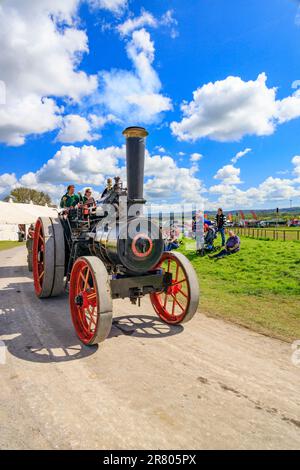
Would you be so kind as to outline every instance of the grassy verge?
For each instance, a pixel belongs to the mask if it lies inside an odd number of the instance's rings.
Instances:
[[[244,326],[259,332],[285,340],[300,339],[300,242],[267,241],[242,238],[241,251],[237,254],[217,261],[195,255],[194,242],[188,242],[180,249],[192,262],[198,275],[201,289],[201,311],[210,316],[217,316]]]
[[[24,244],[24,242],[12,241],[0,241],[0,251],[3,250],[5,250],[19,246],[25,245]]]

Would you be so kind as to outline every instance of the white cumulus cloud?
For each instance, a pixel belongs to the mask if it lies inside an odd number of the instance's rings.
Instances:
[[[122,36],[126,36],[131,34],[132,32],[145,26],[157,27],[158,23],[157,19],[153,16],[153,14],[143,9],[140,15],[140,16],[133,18],[129,18],[123,23],[122,23],[117,26],[117,30]]]
[[[0,197],[7,195],[14,187],[23,186],[48,192],[54,201],[58,202],[67,185],[71,183],[76,184],[77,190],[86,186],[91,186],[98,192],[104,187],[106,177],[121,176],[126,185],[126,171],[124,159],[126,151],[125,146],[115,147],[97,148],[93,145],[71,146],[62,146],[60,150],[37,171],[23,174],[18,180],[14,174],[6,174],[0,175]],[[180,167],[172,157],[157,155],[151,156],[147,150],[145,161],[145,197],[151,202],[159,203],[164,202],[168,203],[185,202],[197,202],[203,199],[202,194],[204,190],[202,183],[195,175],[195,167],[189,168]]]
[[[96,147],[86,145],[82,147],[72,146],[64,146],[57,152],[53,158],[43,165],[41,169],[36,172],[36,177],[38,182],[59,183],[67,183],[72,182],[85,185],[89,184],[100,185],[103,183],[107,175],[112,176],[117,175],[119,170],[118,159],[123,158],[125,149],[121,147],[109,147],[102,149],[97,149]]]
[[[200,203],[205,200],[205,209],[210,209],[220,206],[230,210],[236,208],[272,207],[276,204],[287,203],[292,198],[295,202],[300,196],[300,156],[296,156],[291,160],[294,168],[291,178],[282,178],[270,176],[256,186],[241,189],[240,170],[232,165],[227,165],[218,170],[214,178],[221,182],[206,189],[204,184],[196,175],[196,165],[190,168],[182,167],[169,155],[151,155],[146,151],[145,168],[145,196],[150,203],[171,206],[183,203]],[[56,154],[37,171],[25,173],[18,179],[14,173],[7,173],[0,175],[0,196],[4,197],[15,187],[23,186],[45,191],[57,202],[65,191],[66,186],[72,182],[76,184],[77,191],[87,186],[92,186],[97,193],[101,191],[108,176],[120,175],[126,184],[126,172],[124,159],[125,153],[125,146],[117,147],[97,148],[93,145],[75,146],[63,146]]]
[[[90,5],[94,8],[98,8],[111,11],[112,13],[119,14],[121,13],[127,8],[128,2],[127,0],[87,0]]]
[[[196,167],[191,168],[179,167],[173,158],[169,156],[154,155],[154,156],[147,155],[145,163],[145,175],[147,179],[145,186],[145,193],[147,198],[152,201],[161,202],[174,202],[179,200],[182,202],[198,202],[203,200],[202,194],[204,191],[203,183],[195,175]]]
[[[278,108],[276,115],[276,117],[279,123],[287,122],[300,116],[300,90],[296,90],[292,95],[281,100],[277,102]]]
[[[58,141],[64,143],[72,143],[86,141],[92,141],[98,139],[100,135],[91,133],[91,125],[89,121],[85,118],[81,116],[77,115],[68,115],[63,118],[62,127],[56,139]]]
[[[41,134],[54,129],[60,125],[60,115],[64,110],[58,107],[55,101],[56,97],[71,99],[78,102],[81,98],[94,92],[97,87],[97,77],[88,75],[78,69],[83,54],[88,52],[88,39],[85,31],[79,29],[76,16],[79,0],[67,0],[63,2],[56,0],[43,0],[26,2],[22,0],[4,0],[0,6],[0,41],[1,45],[0,64],[0,78],[6,85],[6,104],[0,106],[0,141],[12,145],[22,145],[29,134]]]
[[[166,27],[170,30],[170,34],[172,38],[177,37],[177,32],[176,27],[178,23],[174,16],[174,10],[168,10],[163,14],[161,18],[156,18],[153,14],[146,10],[142,8],[140,16],[134,17],[130,17],[125,21],[117,26],[117,30],[121,36],[125,37],[129,35],[134,31],[142,28],[147,26],[148,27],[156,28],[159,27]]]
[[[300,93],[298,89],[293,95],[281,100],[276,100],[276,88],[268,88],[266,83],[267,77],[265,73],[261,73],[256,80],[243,81],[240,77],[229,76],[224,80],[208,83],[194,91],[192,102],[184,102],[181,107],[184,116],[181,121],[171,123],[172,132],[179,140],[188,141],[194,141],[204,137],[223,142],[239,140],[246,135],[255,135],[260,136],[273,134],[277,125],[300,116]]]
[[[4,105],[6,102],[6,88],[5,84],[1,79],[0,82],[0,105]]]
[[[62,120],[61,128],[55,140],[64,143],[76,143],[85,141],[89,142],[100,139],[101,135],[98,131],[104,127],[106,123],[116,121],[113,115],[104,116],[100,116],[93,114],[91,114],[86,118],[82,116],[70,114],[65,116]]]
[[[0,107],[0,141],[13,146],[18,146],[24,144],[27,135],[34,134],[41,134],[56,129],[61,123],[60,109],[53,99],[45,98],[42,99],[36,94],[29,93],[21,98],[8,97],[7,105]]]
[[[190,162],[196,162],[200,161],[203,157],[203,155],[199,153],[196,152],[196,153],[191,154],[190,160],[192,161]]]
[[[271,206],[283,202],[287,203],[291,199],[295,199],[300,198],[300,156],[295,156],[291,161],[294,166],[294,173],[295,177],[287,178],[281,178],[270,176],[257,186],[248,188],[243,190],[238,187],[240,183],[240,170],[230,165],[228,165],[220,169],[215,176],[215,179],[220,179],[221,183],[210,187],[208,192],[212,195],[218,195],[218,199],[215,204],[226,207],[227,209],[240,208],[250,208]]]
[[[126,50],[128,56],[132,62],[134,67],[134,71],[116,69],[109,72],[101,72],[100,79],[102,83],[102,92],[99,97],[99,102],[103,104],[109,113],[113,114],[120,119],[127,122],[146,123],[151,123],[156,121],[161,112],[172,109],[172,104],[170,99],[160,93],[162,86],[159,78],[153,66],[155,50],[154,45],[149,33],[144,28],[133,32],[131,39],[127,44]]]
[[[17,181],[17,179],[15,173],[5,173],[1,175],[0,176],[0,194],[2,193],[9,192],[8,190],[16,185]]]
[[[232,165],[225,165],[225,166],[218,170],[218,171],[214,177],[214,179],[216,179],[221,180],[223,185],[234,185],[239,184],[241,183],[240,176],[240,169],[235,167]]]
[[[156,150],[160,153],[162,153],[166,154],[166,149],[162,146],[156,146],[155,149]]]
[[[298,182],[300,183],[300,156],[295,156],[292,160],[292,162],[295,168],[294,169],[294,173],[296,176]]]
[[[246,150],[240,151],[233,157],[231,161],[235,164],[239,160],[243,157],[247,155],[251,150],[253,149],[249,148],[244,149]]]

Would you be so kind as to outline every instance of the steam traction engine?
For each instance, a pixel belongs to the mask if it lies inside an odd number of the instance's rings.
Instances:
[[[163,243],[161,229],[148,218],[143,216],[143,207],[146,202],[143,198],[145,139],[148,134],[144,128],[132,127],[126,129],[123,133],[126,137],[127,179],[128,189],[124,189],[117,178],[115,186],[99,201],[96,208],[81,206],[55,218],[39,218],[36,224],[33,251],[33,272],[35,293],[40,298],[47,298],[60,295],[65,289],[69,289],[69,300],[72,319],[77,335],[84,344],[91,345],[103,341],[109,334],[112,323],[112,299],[121,298],[128,298],[134,303],[140,303],[141,297],[149,294],[154,310],[163,321],[169,324],[177,324],[189,321],[195,314],[199,301],[199,289],[197,277],[191,264],[181,253],[163,252]]]

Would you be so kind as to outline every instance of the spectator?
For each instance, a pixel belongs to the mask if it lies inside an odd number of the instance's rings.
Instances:
[[[229,231],[229,237],[227,240],[225,248],[217,254],[209,257],[212,258],[219,259],[232,254],[237,253],[240,249],[240,240],[238,236],[232,231]]]
[[[223,212],[222,208],[219,208],[217,214],[215,218],[215,222],[217,231],[221,233],[222,241],[222,245],[224,248],[225,244],[225,228],[227,220],[225,215]]]
[[[204,226],[204,250],[209,251],[216,251],[215,247],[214,246],[214,241],[216,237],[216,232],[214,228],[205,223]]]

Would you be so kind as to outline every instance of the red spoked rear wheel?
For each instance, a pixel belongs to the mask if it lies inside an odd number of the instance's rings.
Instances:
[[[101,260],[95,257],[81,257],[75,262],[71,273],[69,296],[71,314],[74,327],[78,337],[84,344],[91,345],[103,341],[107,336],[111,328],[112,318],[112,304],[109,287],[107,272]]]
[[[164,252],[157,268],[161,268],[164,272],[168,272],[172,274],[172,284],[164,291],[157,293],[152,293],[150,296],[153,307],[160,318],[165,322],[169,324],[177,324],[189,321],[193,317],[197,310],[199,302],[199,286],[196,274],[191,264],[185,256],[180,253],[168,252]]]
[[[33,269],[34,283],[35,291],[38,296],[42,293],[43,285],[45,274],[45,242],[42,223],[41,219],[38,219],[36,223],[35,230],[33,250]]]
[[[57,296],[63,292],[64,288],[65,252],[63,228],[59,219],[57,218],[40,217],[36,222],[33,244],[33,273],[35,293],[40,298],[45,298]]]

